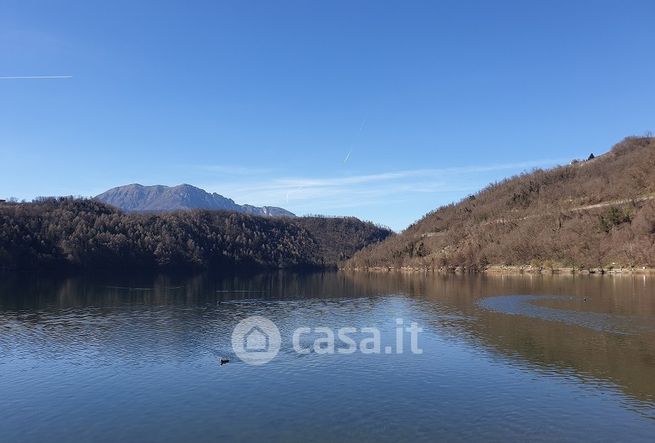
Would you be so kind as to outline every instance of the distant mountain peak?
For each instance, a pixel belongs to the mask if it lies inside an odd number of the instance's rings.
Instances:
[[[155,185],[147,186],[136,183],[113,188],[98,195],[95,199],[128,212],[155,212],[194,209],[225,210],[262,216],[285,217],[295,217],[293,213],[282,208],[270,206],[259,207],[250,205],[239,205],[231,199],[216,193],[209,193],[202,189],[186,183],[175,186]]]

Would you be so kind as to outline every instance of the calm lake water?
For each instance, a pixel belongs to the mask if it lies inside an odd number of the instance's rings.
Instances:
[[[0,442],[58,441],[281,441],[509,441],[652,441],[655,437],[655,279],[642,277],[552,276],[479,276],[342,273],[292,274],[283,272],[265,275],[119,278],[51,278],[2,274],[0,280]],[[375,327],[381,331],[382,353],[296,353],[291,339],[298,327],[356,328]],[[278,326],[282,340],[280,353],[268,363],[257,367],[240,361],[232,349],[231,334],[238,321],[253,315],[265,316]],[[424,328],[417,338],[422,355],[410,352],[410,336],[405,333],[402,354],[395,351],[397,318]],[[316,331],[302,336],[302,345],[311,347]],[[351,335],[356,342],[373,335],[359,331]],[[385,345],[394,345],[393,353],[384,354]],[[344,343],[337,340],[336,349],[343,349]],[[231,361],[220,366],[220,357]]]

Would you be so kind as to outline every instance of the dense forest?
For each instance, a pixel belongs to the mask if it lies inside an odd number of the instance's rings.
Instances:
[[[357,250],[371,243],[383,240],[392,233],[388,230],[353,218],[282,218],[260,217],[235,212],[195,210],[155,214],[126,213],[94,200],[67,198],[40,199],[30,203],[0,203],[0,268],[118,268],[122,269],[145,268],[216,268],[229,267],[252,268],[327,267],[336,266],[338,261],[348,258]]]
[[[444,206],[428,214],[398,235],[360,251],[345,265],[349,268],[400,268],[481,270],[490,265],[534,266],[540,268],[572,268],[655,267],[655,137],[630,137],[617,144],[606,154],[547,170],[539,169],[495,183],[455,204]]]
[[[353,256],[356,252],[369,245],[375,244],[387,238],[392,234],[390,230],[370,223],[365,223],[354,217],[341,217],[307,216],[289,220],[310,232],[313,238],[317,240],[319,247],[319,255],[327,264],[339,263]]]

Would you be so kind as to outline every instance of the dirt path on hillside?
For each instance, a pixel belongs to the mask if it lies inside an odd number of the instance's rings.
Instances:
[[[543,217],[559,213],[570,213],[596,209],[614,206],[620,206],[628,204],[642,203],[646,201],[655,200],[655,195],[649,195],[630,199],[614,200],[615,201],[604,202],[555,211],[551,211],[522,217],[509,219],[503,218],[486,221],[479,224],[483,226],[493,224],[516,222],[530,219]],[[444,230],[439,232],[430,232],[419,235],[422,238],[428,238],[447,234]]]

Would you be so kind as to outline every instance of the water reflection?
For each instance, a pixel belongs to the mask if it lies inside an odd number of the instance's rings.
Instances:
[[[577,380],[578,395],[622,395],[623,409],[651,419],[655,417],[655,282],[650,278],[623,276],[480,276],[417,274],[316,273],[308,274],[277,272],[257,275],[135,276],[105,276],[64,278],[3,275],[0,281],[0,366],[23,376],[22,393],[28,392],[32,372],[79,369],[82,375],[93,373],[93,382],[113,387],[120,371],[137,371],[146,387],[154,373],[165,371],[166,380],[190,373],[207,378],[208,363],[217,368],[216,356],[230,356],[229,336],[237,320],[250,315],[264,315],[275,320],[285,336],[298,326],[378,326],[391,335],[395,316],[409,316],[428,330],[426,356],[394,356],[395,360],[351,359],[345,367],[337,358],[296,355],[287,342],[269,373],[256,375],[277,386],[293,374],[283,387],[290,404],[277,397],[275,401],[292,410],[307,401],[326,414],[320,425],[341,430],[329,408],[354,399],[350,395],[361,391],[378,408],[394,410],[388,394],[377,391],[392,379],[394,395],[409,398],[400,402],[411,410],[394,412],[419,427],[424,422],[426,438],[465,436],[476,427],[462,423],[460,430],[440,434],[429,413],[450,420],[449,407],[464,415],[474,410],[481,427],[499,426],[490,437],[522,435],[503,434],[505,421],[486,413],[484,407],[499,415],[512,402],[526,400],[519,407],[527,412],[538,406],[528,402],[535,389],[563,409],[561,384],[545,385],[534,376]],[[243,375],[251,372],[234,362],[216,370],[234,384],[220,389],[238,389],[242,399],[235,409],[245,408],[262,395],[259,386]],[[349,379],[335,379],[328,392],[309,394],[307,386],[339,374]],[[462,395],[475,385],[478,403],[474,406]],[[247,428],[245,420],[221,409],[225,419],[244,424],[240,432]],[[180,381],[187,391],[174,391],[185,400],[197,386]],[[373,433],[378,425],[361,416],[362,427]],[[448,399],[447,406],[428,394],[434,391]],[[527,371],[535,377],[522,381],[516,370]],[[284,420],[280,415],[265,415],[266,420]],[[400,437],[404,434],[391,432],[377,437]],[[550,411],[554,421],[562,411]],[[603,418],[618,419],[616,411]],[[636,430],[635,422],[622,418]]]
[[[641,329],[648,331],[653,325],[641,322],[639,318],[614,314],[582,311],[576,310],[569,310],[564,307],[556,308],[541,305],[538,303],[551,302],[572,302],[576,301],[575,297],[561,296],[512,295],[508,296],[498,296],[485,298],[479,302],[481,308],[512,315],[518,315],[552,321],[562,322],[571,325],[575,325],[593,329],[597,331],[629,335],[637,332]],[[583,301],[587,301],[586,296]]]

